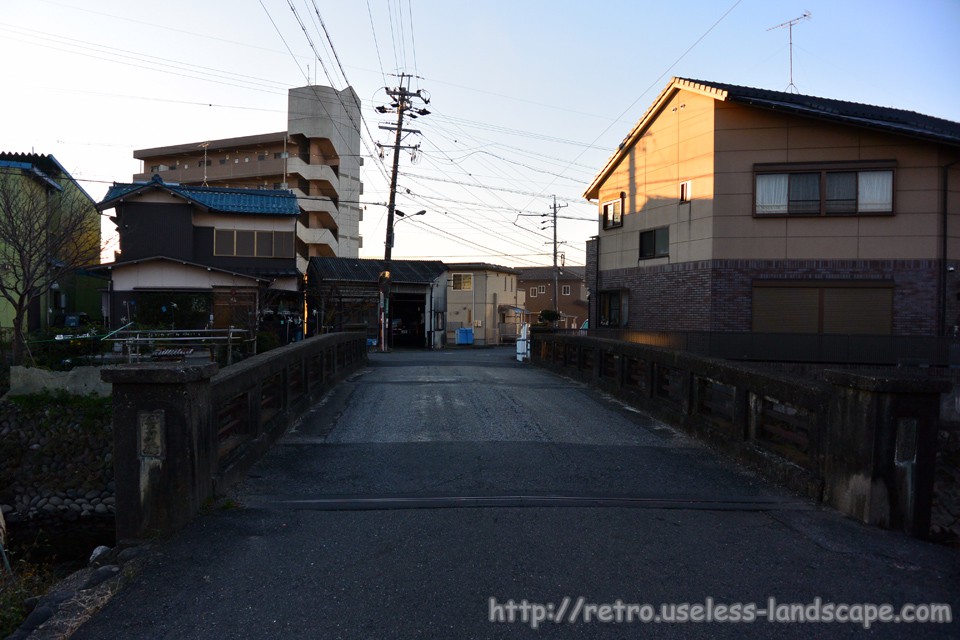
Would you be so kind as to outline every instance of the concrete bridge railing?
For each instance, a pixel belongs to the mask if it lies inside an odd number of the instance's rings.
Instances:
[[[758,370],[736,363],[658,347],[591,337],[534,332],[531,338],[531,362],[594,385],[637,406],[657,418],[683,428],[775,480],[862,521],[927,538],[929,530],[935,466],[940,395],[950,387],[948,380],[886,372],[825,371],[821,381]]]
[[[118,541],[168,535],[183,526],[213,497],[243,477],[247,470],[263,455],[273,442],[335,383],[367,362],[366,337],[364,333],[338,333],[306,339],[245,360],[220,371],[215,363],[196,365],[139,363],[106,368],[101,373],[103,380],[113,385],[114,469]]]

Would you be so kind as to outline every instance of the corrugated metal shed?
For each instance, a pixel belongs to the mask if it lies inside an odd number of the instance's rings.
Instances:
[[[446,266],[440,261],[395,260],[390,261],[371,259],[325,257],[312,257],[310,261],[310,271],[326,282],[377,283],[381,272],[390,271],[392,284],[430,284],[446,271]]]

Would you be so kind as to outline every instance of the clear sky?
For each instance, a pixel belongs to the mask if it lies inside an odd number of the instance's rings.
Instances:
[[[784,91],[789,83],[788,30],[770,28],[811,11],[812,17],[793,27],[793,79],[801,93],[906,109],[960,122],[960,0],[688,0],[684,2],[529,0],[165,0],[0,0],[0,150],[54,154],[98,201],[113,181],[125,182],[142,169],[131,153],[136,149],[285,130],[287,88],[313,83],[356,89],[372,139],[364,132],[364,155],[391,141],[373,107],[385,103],[384,85],[396,86],[399,71],[418,75],[413,87],[429,92],[431,115],[416,120],[421,148],[415,163],[402,154],[398,209],[429,212],[398,225],[393,257],[493,262],[515,266],[551,263],[550,231],[540,227],[555,195],[562,205],[559,233],[567,264],[584,264],[584,241],[596,232],[596,205],[584,201],[580,194],[672,75]],[[365,158],[361,257],[382,257],[390,155]]]

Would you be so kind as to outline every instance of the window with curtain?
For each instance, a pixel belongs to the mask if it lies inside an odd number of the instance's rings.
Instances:
[[[893,213],[893,169],[876,170],[836,168],[824,168],[812,170],[805,165],[794,170],[763,171],[755,174],[755,215],[762,216],[797,215],[833,215],[886,214]]]

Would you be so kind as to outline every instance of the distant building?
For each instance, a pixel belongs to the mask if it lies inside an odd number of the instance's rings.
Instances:
[[[557,301],[561,318],[557,325],[562,328],[577,328],[586,320],[588,313],[588,294],[584,279],[584,267],[574,266],[559,267],[557,280],[559,285]],[[526,293],[526,310],[531,321],[536,322],[541,310],[553,310],[554,271],[553,267],[533,267],[521,269],[518,276],[519,287]]]
[[[458,329],[471,329],[473,345],[494,345],[516,340],[524,314],[525,294],[520,288],[517,281],[518,271],[514,268],[484,263],[457,263],[447,265],[447,325],[446,338],[448,343],[457,344]]]
[[[683,330],[915,335],[951,333],[960,322],[960,163],[960,124],[911,112],[823,98],[674,77],[587,188],[584,196],[598,204],[598,235],[587,244],[586,285],[591,291],[590,326],[628,327],[639,330]]]
[[[303,304],[300,275],[294,246],[300,212],[296,197],[288,191],[198,187],[165,182],[157,175],[147,183],[114,184],[98,206],[101,211],[115,210],[120,248],[117,261],[98,267],[113,278],[107,306],[113,327],[132,320],[145,324],[175,325],[186,329],[235,327],[254,330],[275,325],[284,327],[281,342],[296,338],[287,334],[286,321],[302,326]]]
[[[157,173],[165,182],[196,186],[210,186],[275,190],[289,189],[296,195],[301,211],[296,227],[298,267],[305,274],[310,257],[356,257],[362,244],[358,226],[362,216],[359,201],[362,190],[360,179],[360,101],[351,87],[340,91],[325,86],[307,86],[289,90],[288,103],[288,127],[286,131],[215,140],[205,140],[134,151],[134,157],[143,162],[142,172],[133,176],[133,181],[147,181]]]

